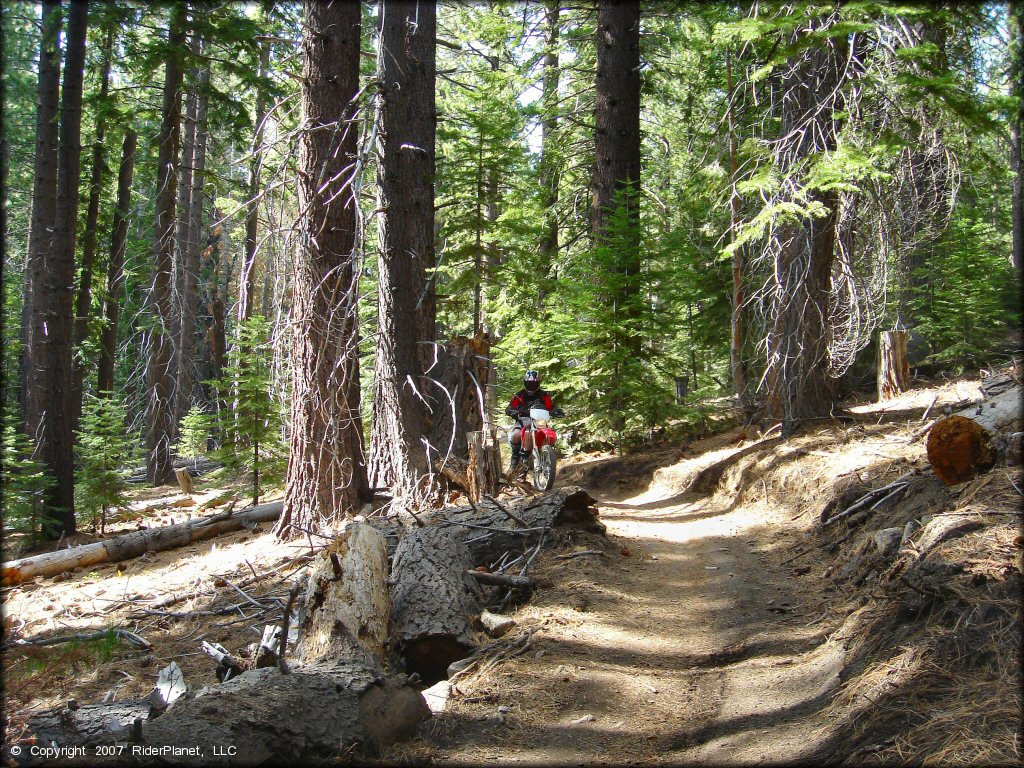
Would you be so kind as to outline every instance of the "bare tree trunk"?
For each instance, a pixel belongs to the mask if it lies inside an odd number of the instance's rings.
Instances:
[[[619,276],[618,286],[607,298],[608,308],[619,328],[628,318],[628,307],[635,291],[631,278],[640,273],[639,233],[640,133],[640,65],[639,42],[640,12],[638,0],[603,0],[598,4],[595,121],[595,143],[596,159],[593,180],[592,229],[595,246],[607,245],[609,241],[609,223],[616,210],[625,209],[628,232],[622,232],[617,240],[621,247],[614,272]],[[615,333],[614,348],[627,350],[633,359],[640,359],[640,336],[621,332]],[[613,394],[611,407],[618,421],[617,431],[621,432],[626,404],[622,392]],[[621,380],[621,372],[616,369],[614,379]]]
[[[180,305],[180,335],[177,346],[178,356],[175,418],[175,427],[189,410],[196,379],[196,320],[200,272],[202,217],[204,198],[206,148],[208,139],[207,114],[210,68],[208,62],[201,67],[198,75],[196,89],[195,127],[192,154],[191,185],[188,196],[188,207],[180,214],[188,219],[188,238],[181,248],[181,281],[178,293]],[[198,54],[202,53],[203,44],[201,39],[198,44]]]
[[[48,516],[59,522],[55,533],[70,535],[75,532],[73,463],[74,459],[70,404],[72,381],[72,350],[76,228],[79,197],[81,142],[81,121],[87,23],[87,7],[83,2],[71,6],[68,11],[64,80],[62,85],[56,200],[52,243],[44,260],[43,273],[33,287],[35,295],[31,340],[28,359],[32,364],[28,372],[29,423],[39,427],[36,433],[38,454],[55,482],[47,497]]]
[[[734,248],[731,259],[732,275],[732,304],[730,350],[730,364],[734,391],[745,411],[749,411],[748,393],[746,379],[746,368],[742,358],[744,289],[743,284],[743,255],[741,247],[736,246],[736,234],[739,224],[739,199],[736,187],[738,178],[737,163],[737,141],[734,111],[736,94],[733,85],[731,49],[726,49],[727,83],[729,97],[728,106],[729,153],[730,171],[730,239]]]
[[[430,293],[429,310],[433,309],[433,280],[429,271],[434,265],[435,17],[435,5],[408,0],[387,0],[380,6],[381,42],[380,68],[382,87],[379,188],[379,235],[378,326],[374,379],[374,415],[371,441],[370,484],[392,488],[397,499],[416,500],[425,489],[420,481],[431,472],[424,437],[427,426],[426,402],[428,383],[423,380],[422,354],[433,340],[434,319],[421,306]]]
[[[357,144],[357,128],[354,116],[359,80],[361,6],[357,3],[305,1],[303,45],[305,55],[302,80],[303,132],[300,139],[298,199],[300,215],[300,246],[297,262],[292,313],[294,329],[294,373],[291,440],[284,510],[276,530],[279,537],[293,537],[351,516],[360,503],[369,497],[363,453],[363,432],[360,414],[357,321],[358,272],[355,268],[357,203],[353,182]]]
[[[772,299],[773,326],[770,330],[765,415],[783,421],[783,436],[789,437],[802,420],[828,414],[832,401],[828,377],[828,340],[830,313],[831,270],[834,258],[839,197],[833,190],[810,192],[807,197],[825,207],[826,215],[806,218],[802,222],[779,227],[774,234],[776,287]],[[838,125],[835,115],[841,104],[839,93],[840,62],[846,59],[842,53],[829,44],[807,48],[792,61],[786,73],[782,108],[781,139],[777,145],[783,172],[800,173],[799,163],[813,152],[835,150]]]
[[[170,366],[170,376],[175,384],[171,418],[171,438],[173,443],[176,436],[179,415],[178,406],[180,399],[180,369],[182,358],[180,347],[185,275],[184,261],[193,239],[198,238],[198,233],[191,231],[189,214],[190,200],[193,184],[197,124],[199,68],[196,62],[200,54],[202,42],[198,32],[193,32],[189,45],[189,59],[192,63],[186,78],[182,61],[182,87],[187,83],[183,97],[183,116],[180,135],[180,157],[178,163],[176,217],[174,242],[172,258],[171,311],[167,326],[172,348]],[[186,8],[193,4],[186,1]],[[196,13],[193,5],[193,20]]]
[[[166,63],[161,127],[158,139],[157,196],[153,273],[150,302],[154,317],[147,367],[148,398],[146,447],[147,453],[147,477],[154,486],[170,482],[173,478],[171,450],[174,383],[171,373],[172,339],[169,333],[173,309],[171,302],[172,256],[174,249],[175,205],[177,176],[174,164],[178,157],[181,122],[181,50],[185,43],[185,5],[178,3],[171,11],[168,54]]]
[[[548,0],[545,7],[545,23],[547,34],[543,73],[541,102],[544,113],[541,123],[541,154],[539,183],[543,194],[544,226],[539,247],[543,277],[538,290],[537,305],[543,312],[545,300],[549,291],[548,281],[551,279],[559,247],[558,206],[562,161],[557,149],[556,134],[558,126],[556,111],[560,77],[558,49],[560,0]]]
[[[243,259],[237,315],[239,321],[243,322],[251,317],[256,300],[256,272],[254,263],[256,255],[258,240],[259,205],[257,199],[260,189],[260,175],[262,164],[262,148],[264,133],[264,124],[267,118],[267,99],[264,89],[258,88],[255,112],[255,130],[252,147],[252,157],[250,161],[248,189],[249,202],[247,207],[245,246]],[[260,77],[265,76],[269,66],[270,43],[262,42],[260,54]]]
[[[1022,160],[1021,118],[1024,113],[1024,3],[1018,1],[1011,6],[1014,23],[1010,25],[1015,38],[1014,75],[1011,88],[1018,98],[1017,108],[1010,120],[1011,164],[1014,174],[1012,197],[1013,214],[1012,223],[1012,263],[1016,270],[1019,279],[1024,278],[1024,164]]]
[[[57,161],[59,130],[60,49],[58,44],[61,17],[58,0],[45,0],[42,4],[42,29],[37,92],[36,132],[32,208],[22,310],[20,374],[21,378],[20,399],[22,416],[27,434],[35,440],[39,430],[39,407],[30,407],[29,372],[39,363],[30,358],[33,342],[37,287],[45,274],[45,258],[50,249],[53,234],[52,230],[56,207]]]
[[[104,309],[105,324],[102,333],[98,367],[97,390],[109,396],[113,395],[120,306],[125,287],[125,276],[123,268],[126,250],[131,191],[137,142],[137,133],[129,127],[124,137],[118,177],[117,200],[114,212],[107,277],[107,288]]]
[[[93,272],[95,259],[99,206],[105,170],[105,152],[106,104],[108,96],[114,33],[114,26],[110,24],[105,34],[100,77],[101,81],[96,126],[96,134],[93,147],[90,189],[87,211],[81,265],[81,278],[76,302],[73,341],[75,349],[81,346],[88,336],[91,312]],[[77,429],[81,413],[84,381],[87,365],[76,355],[73,360],[73,377],[70,406],[73,431]]]

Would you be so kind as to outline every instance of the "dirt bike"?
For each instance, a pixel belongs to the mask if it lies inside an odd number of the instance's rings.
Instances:
[[[529,419],[522,419],[522,445],[532,444],[532,450],[525,453],[523,460],[526,471],[532,474],[533,483],[536,488],[543,491],[550,490],[553,486],[556,472],[557,460],[554,444],[557,438],[556,432],[549,426],[550,414],[548,410],[539,408],[530,408]]]

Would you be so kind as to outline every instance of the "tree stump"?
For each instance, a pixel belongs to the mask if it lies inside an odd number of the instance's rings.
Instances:
[[[469,459],[466,474],[466,489],[469,497],[474,503],[478,503],[486,495],[497,495],[499,487],[501,472],[499,451],[493,439],[488,440],[485,431],[476,431],[467,434],[467,439]]]
[[[458,526],[433,525],[428,527],[411,530],[400,541],[394,555],[391,574],[393,583],[391,619],[395,648],[405,657],[408,671],[418,673],[429,684],[445,678],[448,666],[453,662],[466,657],[476,645],[471,622],[480,612],[481,590],[467,573],[473,566],[470,550],[463,540],[463,533]]]
[[[879,332],[877,381],[879,402],[896,397],[907,389],[909,381],[909,368],[907,356],[907,332],[903,330]]]
[[[195,493],[194,487],[188,469],[184,468],[178,468],[174,470],[177,481],[183,493],[191,495]]]

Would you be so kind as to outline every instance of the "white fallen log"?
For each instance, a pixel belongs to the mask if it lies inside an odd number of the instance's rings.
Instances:
[[[0,583],[6,586],[21,583],[37,576],[51,576],[78,568],[109,562],[117,562],[134,558],[147,552],[168,550],[239,529],[248,524],[273,521],[281,514],[283,502],[274,502],[253,507],[234,513],[230,510],[206,517],[195,518],[179,524],[135,531],[107,540],[19,559],[3,563]]]

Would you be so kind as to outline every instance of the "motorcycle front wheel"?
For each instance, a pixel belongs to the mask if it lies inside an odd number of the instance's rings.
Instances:
[[[544,491],[550,490],[553,486],[555,477],[557,460],[554,448],[550,445],[546,445],[538,449],[534,449],[534,464],[533,471],[535,487],[539,490]]]

